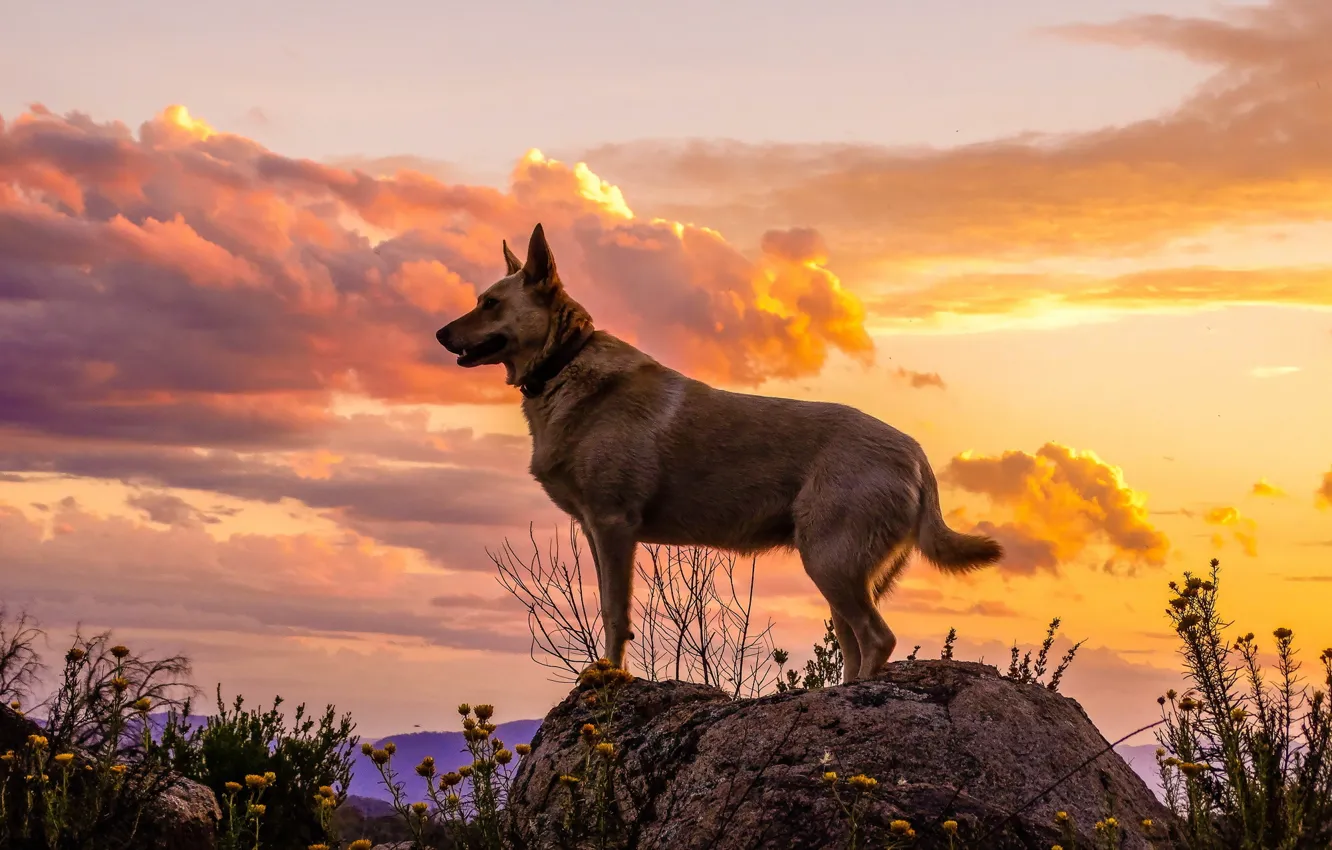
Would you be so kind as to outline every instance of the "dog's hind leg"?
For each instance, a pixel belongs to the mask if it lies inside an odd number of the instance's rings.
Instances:
[[[849,683],[854,680],[859,671],[861,660],[861,655],[858,641],[854,632],[847,621],[834,610],[831,614],[834,633],[837,639],[843,658],[843,683]]]
[[[870,579],[880,555],[864,550],[864,541],[843,530],[829,535],[815,536],[803,534],[798,546],[805,569],[829,604],[833,612],[835,630],[840,617],[843,629],[852,632],[858,651],[858,663],[854,668],[846,664],[843,681],[848,682],[872,677],[878,673],[896,646],[896,638],[877,610],[871,594]]]

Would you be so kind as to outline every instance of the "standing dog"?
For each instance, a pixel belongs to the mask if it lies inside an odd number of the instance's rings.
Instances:
[[[709,546],[748,554],[783,546],[796,549],[809,576],[830,605],[834,629],[844,656],[844,681],[873,677],[889,659],[897,640],[877,610],[877,601],[890,589],[914,548],[945,572],[965,572],[999,561],[1003,548],[991,538],[954,532],[943,521],[935,476],[920,445],[913,438],[849,406],[742,394],[716,389],[663,366],[634,347],[593,326],[591,317],[563,288],[541,224],[536,225],[524,264],[503,244],[507,275],[480,294],[476,308],[437,331],[437,339],[465,367],[503,363],[508,384],[518,387],[533,443],[530,471],[555,503],[579,522],[589,540],[597,571],[608,660],[622,667],[630,629],[632,583],[637,543]]]

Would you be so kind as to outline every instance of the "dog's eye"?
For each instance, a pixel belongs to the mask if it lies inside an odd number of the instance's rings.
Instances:
[[[493,309],[499,306],[499,300],[488,295],[487,297],[483,298],[480,305],[482,309],[487,310]]]

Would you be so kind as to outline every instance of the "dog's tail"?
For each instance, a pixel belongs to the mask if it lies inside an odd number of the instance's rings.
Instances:
[[[936,477],[926,462],[922,467],[922,484],[917,534],[917,546],[926,559],[942,570],[952,573],[968,572],[981,569],[998,561],[1003,557],[1003,548],[997,541],[988,536],[960,533],[948,527],[942,514]]]

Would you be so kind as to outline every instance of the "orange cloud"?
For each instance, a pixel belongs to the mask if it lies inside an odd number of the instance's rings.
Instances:
[[[1251,495],[1266,497],[1283,497],[1287,494],[1283,489],[1264,478],[1260,478],[1252,487],[1251,491]]]
[[[967,451],[953,458],[941,473],[940,479],[965,491],[986,495],[994,507],[1004,509],[1013,519],[1000,523],[985,520],[973,526],[994,535],[1010,546],[1006,560],[1009,569],[1025,572],[1041,569],[1055,570],[1058,565],[1106,549],[1110,554],[1104,565],[1109,569],[1117,563],[1161,565],[1171,545],[1165,535],[1151,524],[1145,506],[1145,496],[1127,485],[1120,469],[1106,463],[1090,451],[1080,451],[1049,442],[1032,454],[1011,450],[997,456],[980,456]]]
[[[1315,505],[1321,508],[1325,508],[1332,509],[1332,468],[1323,475],[1321,483],[1314,495],[1315,499]]]
[[[1257,557],[1256,526],[1255,521],[1242,515],[1236,507],[1222,506],[1208,510],[1203,518],[1206,524],[1229,528],[1235,540],[1249,557]],[[1212,536],[1213,546],[1219,549],[1224,547],[1225,538],[1219,532]]]
[[[433,330],[470,306],[476,291],[502,274],[500,239],[521,243],[538,220],[552,237],[566,283],[605,329],[624,334],[667,362],[708,380],[743,385],[816,373],[835,348],[868,361],[872,354],[862,305],[826,266],[826,250],[814,231],[774,231],[763,237],[759,257],[750,260],[714,230],[636,216],[620,191],[582,164],[567,165],[532,151],[516,165],[508,191],[455,184],[407,167],[386,176],[281,156],[244,137],[217,131],[182,107],[172,107],[138,129],[35,108],[0,128],[0,302],[23,307],[0,311],[0,361],[18,366],[6,373],[0,423],[45,432],[100,430],[151,442],[210,438],[189,424],[211,420],[214,432],[263,441],[288,439],[322,417],[333,393],[355,393],[398,402],[490,402],[514,398],[495,375],[458,370],[434,341]]]
[[[946,389],[946,384],[939,374],[934,372],[923,373],[899,367],[895,374],[906,381],[914,388],[935,387],[939,389]]]

